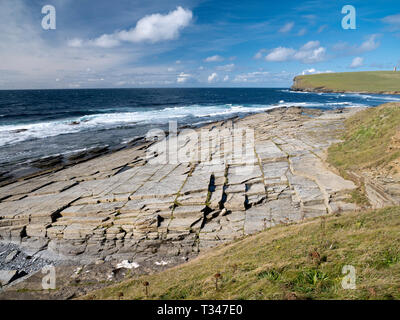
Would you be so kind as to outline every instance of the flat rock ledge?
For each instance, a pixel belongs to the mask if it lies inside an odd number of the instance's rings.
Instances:
[[[70,167],[6,185],[0,188],[0,242],[14,244],[28,254],[51,260],[74,261],[78,263],[89,263],[100,260],[160,261],[166,259],[182,262],[204,250],[266,229],[277,224],[287,224],[326,214],[357,209],[356,205],[348,202],[349,192],[356,187],[353,182],[345,180],[329,169],[324,162],[325,151],[330,144],[336,142],[344,121],[359,108],[323,111],[293,107],[277,109],[243,118],[214,123],[195,130],[206,134],[198,138],[192,133],[182,131],[175,141],[171,136],[93,159]],[[234,143],[224,143],[243,130],[251,130],[254,136],[252,141],[234,139]],[[173,161],[184,157],[187,161]]]

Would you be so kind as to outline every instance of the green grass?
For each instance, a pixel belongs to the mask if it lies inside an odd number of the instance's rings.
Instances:
[[[392,137],[396,135],[400,129],[400,104],[396,103],[390,103],[374,108],[369,108],[357,113],[346,121],[345,125],[346,129],[342,138],[343,142],[331,146],[328,151],[328,162],[340,170],[344,176],[346,170],[360,170],[373,167],[385,167],[393,160],[400,157],[400,146],[392,146]]]
[[[150,282],[148,299],[334,299],[400,299],[400,243],[399,239],[400,223],[400,207],[394,207],[375,211],[351,213],[340,216],[326,216],[324,225],[319,218],[300,224],[275,227],[261,233],[247,237],[232,244],[218,247],[188,263],[156,274],[131,278],[125,282],[88,294],[84,299],[118,299],[123,295],[123,299],[146,299],[143,281]],[[356,290],[344,290],[340,284],[343,278],[342,269],[344,265],[353,265],[356,270]],[[222,277],[216,290],[214,277],[215,273],[221,273]],[[317,258],[312,257],[312,252],[317,252]]]
[[[386,71],[375,71],[371,72],[358,72],[336,73],[332,73],[296,76],[294,86],[293,84],[293,89],[341,92],[358,92],[381,93],[400,93],[400,72]]]

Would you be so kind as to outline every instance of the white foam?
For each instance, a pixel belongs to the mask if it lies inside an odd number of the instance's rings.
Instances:
[[[258,105],[256,104],[247,106],[227,104],[203,106],[204,105],[195,105],[176,107],[171,107],[158,110],[149,110],[130,112],[110,113],[89,115],[70,119],[56,121],[35,123],[22,125],[8,125],[0,126],[0,146],[16,143],[32,139],[39,139],[47,137],[52,137],[63,134],[68,134],[91,130],[114,128],[122,126],[133,126],[139,124],[164,124],[171,120],[175,119],[184,123],[182,119],[188,117],[197,118],[228,117],[235,114],[243,114],[260,112],[279,107],[303,106],[304,107],[320,107],[332,105],[337,105],[358,106],[350,102],[330,103],[287,102],[282,100],[281,103],[272,105]],[[212,119],[199,121],[212,121]]]

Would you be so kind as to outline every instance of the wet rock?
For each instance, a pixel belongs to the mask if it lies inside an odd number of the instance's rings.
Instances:
[[[63,160],[63,156],[61,155],[57,155],[55,156],[51,156],[39,159],[31,162],[32,167],[33,166],[41,169],[54,167],[55,166],[61,164]]]

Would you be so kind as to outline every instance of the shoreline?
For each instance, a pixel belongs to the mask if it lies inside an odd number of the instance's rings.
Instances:
[[[13,169],[7,173],[0,172],[0,187],[22,180],[26,180],[62,170],[78,164],[84,162],[92,160],[96,158],[115,153],[119,151],[135,147],[149,147],[153,142],[146,141],[146,136],[136,136],[129,141],[111,146],[107,145],[91,147],[84,150],[78,150],[66,153],[55,154],[29,160],[25,162],[13,164],[14,169]],[[197,129],[211,125],[222,123],[236,119],[242,119],[249,116],[260,113],[268,112],[272,110],[283,108],[290,108],[283,106],[277,106],[277,108],[273,108],[266,110],[245,114],[241,116],[237,115],[228,117],[227,119],[213,121],[200,124],[185,124],[178,127],[178,134],[185,129]],[[168,131],[165,131],[166,138],[168,135]],[[291,106],[293,107],[297,108],[297,106]],[[22,171],[22,173],[17,172]]]
[[[145,136],[136,136],[128,141],[112,146],[106,145],[93,147],[82,150],[71,151],[66,153],[53,154],[39,158],[33,159],[20,163],[13,164],[14,168],[9,172],[14,173],[14,176],[6,173],[0,172],[0,187],[22,180],[26,180],[50,173],[65,169],[80,163],[92,160],[96,158],[134,147],[150,146],[152,143],[147,142]],[[205,124],[194,125],[186,124],[178,127],[178,133],[182,130],[187,128],[196,129],[211,124],[221,122],[219,121],[213,121]],[[221,121],[227,121],[240,117],[238,116],[233,116]],[[22,173],[18,173],[21,169]],[[166,131],[166,136],[169,134]]]
[[[363,108],[358,107],[328,110],[282,107],[238,118],[211,123],[196,129],[232,136],[236,129],[250,128],[255,131],[254,149],[242,142],[245,150],[252,150],[251,157],[225,158],[232,153],[228,149],[222,149],[221,141],[212,138],[212,149],[204,149],[205,154],[222,155],[223,162],[210,163],[195,159],[187,163],[169,164],[152,164],[151,160],[162,158],[159,148],[163,140],[154,142],[148,146],[136,146],[105,155],[53,172],[0,187],[0,193],[9,193],[0,203],[0,232],[1,242],[14,243],[24,252],[34,257],[68,265],[83,264],[97,268],[97,261],[108,270],[115,268],[117,263],[124,260],[141,266],[134,272],[151,272],[183,263],[214,247],[257,232],[278,224],[294,223],[329,213],[354,210],[357,206],[345,202],[347,192],[356,186],[338,176],[323,165],[324,150],[337,139],[337,132],[342,126],[345,118]],[[151,149],[151,159],[146,156],[147,149]]]

